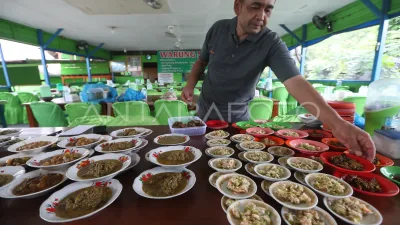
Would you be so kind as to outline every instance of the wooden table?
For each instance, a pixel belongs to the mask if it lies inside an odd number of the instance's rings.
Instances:
[[[216,189],[209,184],[208,178],[215,171],[206,164],[210,158],[203,153],[206,148],[206,138],[202,136],[196,137],[191,137],[191,140],[185,145],[194,146],[203,152],[202,158],[187,168],[194,172],[196,176],[196,183],[192,189],[183,195],[171,199],[163,200],[154,200],[145,198],[138,195],[133,191],[132,186],[134,179],[144,171],[156,166],[144,159],[145,153],[155,148],[160,147],[152,142],[153,138],[161,134],[169,133],[169,128],[166,126],[147,127],[151,129],[155,132],[145,139],[150,141],[148,146],[141,150],[139,154],[141,158],[140,163],[130,170],[116,177],[123,184],[123,189],[121,194],[118,199],[105,209],[91,217],[73,222],[67,224],[76,225],[92,224],[95,225],[107,225],[111,224],[120,225],[156,225],[160,224],[167,225],[228,225],[227,217],[221,207],[221,200],[222,194]],[[32,199],[0,199],[0,209],[1,207],[0,219],[4,225],[27,224],[29,220],[29,225],[37,225],[50,224],[39,218],[39,206],[52,194],[50,193],[44,196]],[[383,225],[392,225],[399,224],[397,216],[400,214],[400,196],[388,198],[380,197],[369,197],[355,193],[354,195],[370,203],[380,211],[384,218]],[[260,185],[262,180],[258,179],[254,179],[258,186],[257,194],[268,204],[272,206],[280,213],[281,207],[279,204],[261,190]],[[11,154],[0,147],[0,158]],[[68,181],[53,191],[54,192],[69,184],[73,182]],[[238,173],[249,176],[242,166]],[[226,130],[232,134],[238,131],[230,127]],[[119,127],[109,127],[108,132],[121,128]],[[325,209],[322,202],[322,198],[319,198],[319,206]],[[336,218],[338,224],[341,225],[347,224]],[[234,158],[238,158],[237,155],[240,151],[236,150]],[[400,165],[400,160],[395,160],[396,165]],[[296,123],[295,128],[300,127]],[[29,127],[26,131],[30,131]]]
[[[6,105],[8,101],[6,100],[0,100],[0,117],[1,123],[3,128],[7,128],[7,124],[5,116],[5,105]]]

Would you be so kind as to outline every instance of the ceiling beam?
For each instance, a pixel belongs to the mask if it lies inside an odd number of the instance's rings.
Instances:
[[[300,43],[302,43],[302,40],[293,32],[285,25],[284,24],[280,24],[281,27],[286,31],[294,38]]]
[[[43,44],[43,48],[45,49],[53,42],[55,38],[59,36],[59,35],[63,30],[63,28],[59,28],[46,42],[47,43]]]
[[[94,49],[90,52],[88,53],[88,57],[90,57],[94,55],[97,51],[101,49],[104,44],[105,43],[102,43],[100,44]]]
[[[371,0],[360,0],[365,6],[379,18],[383,17],[382,16],[382,12],[381,11],[376,5],[371,2]]]

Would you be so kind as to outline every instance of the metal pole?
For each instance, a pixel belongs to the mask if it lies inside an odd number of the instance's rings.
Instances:
[[[0,53],[1,59],[3,70],[4,76],[6,83],[7,87],[10,88],[11,88],[11,84],[9,79],[7,67],[4,57],[2,50],[1,43],[0,44]]]
[[[301,56],[300,67],[300,71],[301,75],[305,76],[305,71],[306,55],[306,51],[305,42],[307,38],[307,25],[303,25],[302,42],[301,47]]]
[[[91,72],[90,63],[90,59],[88,55],[86,58],[86,62],[88,77],[88,81],[89,83],[92,82]]]
[[[374,81],[379,79],[380,77],[382,65],[382,60],[386,42],[388,29],[389,25],[388,13],[390,6],[390,4],[388,0],[383,0],[382,3],[382,14],[380,18],[380,23],[379,30],[375,52],[374,64],[373,67],[371,80]]]
[[[45,82],[47,85],[51,86],[50,80],[47,69],[45,53],[44,51],[45,51],[43,44],[43,34],[42,30],[37,30],[38,41],[40,46],[41,58],[42,65],[43,67],[43,71]]]

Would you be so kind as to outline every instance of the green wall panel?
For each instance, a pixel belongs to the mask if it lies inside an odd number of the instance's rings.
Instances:
[[[18,67],[13,67],[7,68],[8,73],[10,80],[10,81],[13,86],[18,85],[40,85],[41,83],[38,68],[35,64],[34,66]],[[0,69],[0,85],[6,85],[4,77],[3,69]]]
[[[62,64],[61,65],[61,75],[78,75],[87,74],[86,62],[76,62],[78,63]],[[109,66],[108,62],[92,62],[90,63],[91,67],[91,73],[92,75],[97,74],[110,74]]]
[[[33,45],[38,46],[39,44],[37,38],[37,31],[36,29],[9,21],[0,18],[0,38]],[[61,51],[66,51],[71,53],[80,54],[85,54],[81,51],[77,53],[76,48],[77,41],[65,37],[59,36],[47,47]],[[110,59],[111,57],[110,53],[106,49],[101,49],[92,56],[105,59]],[[52,35],[52,34],[43,31],[43,38],[45,43]],[[94,46],[89,46],[89,52],[96,48]]]

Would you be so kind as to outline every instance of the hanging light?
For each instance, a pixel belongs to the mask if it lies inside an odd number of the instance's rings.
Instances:
[[[144,2],[152,8],[155,9],[160,9],[162,8],[162,4],[160,3],[156,0],[143,0]]]

